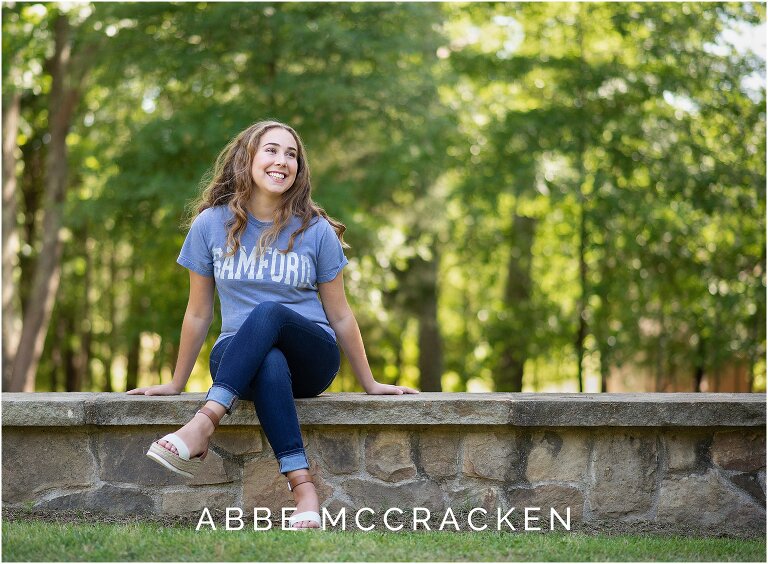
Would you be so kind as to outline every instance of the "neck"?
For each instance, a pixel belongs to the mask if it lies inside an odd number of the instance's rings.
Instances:
[[[279,206],[280,202],[280,198],[268,198],[261,194],[254,194],[249,202],[247,206],[248,211],[259,221],[268,222],[274,221],[275,213]]]

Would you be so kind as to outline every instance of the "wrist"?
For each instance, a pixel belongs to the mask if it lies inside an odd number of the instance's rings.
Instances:
[[[184,389],[186,384],[179,381],[174,377],[170,383],[169,386],[170,386],[174,389],[173,390],[180,394]]]

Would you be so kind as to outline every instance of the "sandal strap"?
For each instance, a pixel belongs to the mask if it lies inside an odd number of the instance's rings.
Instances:
[[[205,415],[210,419],[213,424],[215,429],[217,427],[221,419],[214,411],[204,406],[197,411],[197,413],[201,413]]]
[[[164,436],[158,440],[163,440],[171,444],[177,449],[179,458],[186,461],[190,461],[190,453],[189,448],[185,442],[179,437],[176,434],[172,433]]]
[[[294,488],[304,483],[310,482],[314,483],[311,474],[302,474],[304,475],[297,476],[293,478],[288,478],[288,485],[289,491],[293,491]]]

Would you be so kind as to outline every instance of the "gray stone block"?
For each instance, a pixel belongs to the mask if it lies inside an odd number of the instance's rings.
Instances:
[[[485,433],[473,432],[466,435],[464,439],[462,469],[464,475],[472,477],[485,478],[500,481],[516,481],[520,477],[522,460],[518,451],[516,437],[514,433],[506,431],[498,431]]]
[[[587,433],[559,430],[548,431],[534,433],[532,439],[532,446],[527,459],[527,466],[525,476],[529,482],[550,481],[581,482],[585,480],[589,454],[589,441]]]
[[[454,487],[448,491],[449,505],[454,511],[463,510],[468,511],[477,507],[480,507],[493,514],[500,505],[501,496],[498,488],[494,487],[468,486],[462,487]]]
[[[340,486],[343,491],[351,501],[356,510],[365,507],[370,508],[376,511],[396,507],[408,511],[415,507],[425,507],[431,510],[442,510],[446,507],[441,489],[431,481],[419,480],[395,485],[385,484],[371,480],[352,478],[344,481]]]
[[[656,478],[658,466],[658,456],[655,436],[645,433],[620,432],[613,434],[596,434],[592,458],[595,477],[595,482],[588,495],[589,506],[593,514],[599,518],[636,517],[643,515],[651,509],[656,493]]]
[[[716,426],[737,427],[762,426],[765,421],[765,394],[730,394],[722,393],[704,394],[682,393],[603,393],[580,394],[513,394],[508,423],[517,426],[568,427],[708,427]]]
[[[287,487],[287,480],[279,471],[279,466],[274,456],[266,456],[262,455],[246,462],[243,467],[242,492],[243,506],[248,508],[257,507],[269,507],[273,514],[281,508],[293,506],[293,498]]]
[[[356,509],[350,504],[338,497],[332,497],[321,503],[321,507],[326,508],[331,515],[335,517],[343,508],[349,520],[349,515],[354,515]]]
[[[697,432],[686,432],[681,430],[664,434],[663,438],[667,454],[667,464],[669,472],[689,472],[695,470],[704,471],[708,464],[706,459],[712,434],[704,434]]]
[[[766,498],[757,473],[739,473],[728,477],[730,478],[728,479],[736,486],[751,496],[755,503],[760,504],[764,509],[766,506]]]
[[[551,484],[542,484],[534,487],[518,488],[510,488],[506,490],[506,494],[509,507],[516,507],[521,512],[527,507],[531,508],[536,507],[540,508],[540,517],[547,522],[538,526],[549,528],[551,513],[550,509],[554,509],[563,520],[567,519],[568,510],[570,507],[571,525],[583,521],[584,503],[584,495],[578,488],[570,486]],[[556,528],[561,528],[560,522],[555,519]]]
[[[751,503],[724,482],[713,468],[704,474],[671,477],[662,481],[657,512],[657,523],[664,524],[684,525],[692,529],[715,526],[722,527],[725,532],[750,531],[760,529],[765,533],[765,509]]]
[[[240,467],[230,462],[225,460],[217,453],[214,450],[210,449],[204,460],[198,473],[192,478],[188,480],[189,485],[210,485],[230,483],[239,478]]]
[[[765,540],[766,530],[766,513],[764,508],[749,504],[743,504],[732,511],[728,513],[723,523],[724,533],[730,535],[736,534],[753,536],[759,539]]]
[[[365,468],[371,475],[388,482],[397,482],[413,478],[417,472],[411,454],[411,448],[410,439],[407,433],[400,431],[384,431],[380,432],[369,432],[365,438]]]
[[[351,393],[325,393],[318,397],[296,401],[300,421],[305,425],[399,426],[416,425],[467,425],[508,424],[511,394],[448,394],[423,392],[419,394],[394,396]],[[471,398],[475,401],[466,401]]]
[[[434,432],[424,431],[419,436],[418,451],[421,466],[429,477],[436,478],[456,477],[459,469],[459,448],[461,436],[458,432],[446,431]]]
[[[348,474],[356,472],[360,469],[361,456],[360,439],[359,431],[346,428],[333,428],[326,430],[319,430],[314,433],[315,448],[323,466],[334,474]]]
[[[93,398],[85,403],[86,423],[101,426],[119,425],[140,426],[152,425],[165,426],[170,425],[177,429],[187,423],[205,402],[205,393],[183,393],[177,396],[155,396],[129,395],[122,393],[104,393],[102,394],[92,394]],[[245,426],[259,428],[259,423],[251,402],[238,401],[230,414],[221,419],[220,427],[225,428],[231,426]]]
[[[48,500],[42,501],[34,506],[38,508],[64,510],[85,510],[115,514],[148,515],[154,513],[154,503],[151,497],[138,489],[117,487],[112,485],[105,484],[98,488],[87,491],[65,494]]]
[[[36,500],[41,492],[63,488],[86,487],[96,484],[96,461],[90,450],[89,437],[85,432],[58,428],[5,428],[2,435],[2,497],[4,502],[19,502]]]
[[[236,507],[237,499],[237,492],[233,489],[225,491],[206,491],[199,488],[182,488],[161,492],[160,497],[160,512],[169,515],[183,515],[192,513],[199,514],[206,508],[210,510],[211,514],[217,514],[216,511],[224,511],[229,507]]]
[[[239,456],[260,453],[263,449],[263,444],[260,429],[257,427],[221,427],[217,429],[212,438],[212,445],[234,456]]]
[[[743,472],[750,472],[765,469],[765,454],[766,450],[765,433],[736,431],[715,432],[711,448],[712,461],[723,469],[736,470]]]
[[[80,426],[86,424],[85,407],[86,401],[92,400],[94,395],[90,393],[60,392],[50,393],[2,393],[3,410],[2,417],[2,427],[11,427],[52,426],[57,427]]]

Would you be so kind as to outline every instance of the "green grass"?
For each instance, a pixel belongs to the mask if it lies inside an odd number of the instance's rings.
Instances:
[[[745,561],[764,562],[766,557],[766,541],[722,538],[696,538],[638,535],[616,535],[604,536],[555,532],[546,533],[478,532],[353,532],[331,531],[299,532],[272,530],[268,532],[211,530],[194,531],[194,527],[167,527],[145,523],[115,524],[63,524],[38,521],[4,521],[2,528],[2,560],[7,561],[421,561]]]

